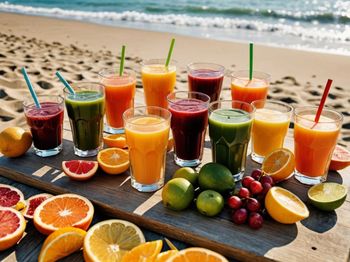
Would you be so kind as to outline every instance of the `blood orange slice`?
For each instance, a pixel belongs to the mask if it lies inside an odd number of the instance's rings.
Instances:
[[[329,169],[332,170],[340,170],[345,168],[350,165],[350,152],[343,147],[338,145],[337,145],[333,153],[330,164]]]
[[[10,207],[14,208],[18,210],[22,209],[25,207],[25,203],[23,193],[18,189],[14,187],[4,184],[0,184],[0,207]]]
[[[34,224],[38,231],[42,233],[47,235],[55,231],[60,228],[67,227],[74,227],[86,230],[89,226],[93,218],[94,208],[91,202],[87,199],[79,195],[73,194],[62,194],[47,199],[38,206],[34,212],[33,220]]]
[[[98,163],[97,161],[77,160],[72,160],[70,161],[63,161],[62,164],[62,168],[65,174],[74,180],[78,180],[81,181],[86,180],[92,177],[96,172],[98,168]]]
[[[43,193],[42,194],[38,194],[30,197],[30,198],[26,200],[26,206],[22,211],[23,216],[28,219],[33,219],[34,212],[37,207],[44,201],[52,196],[51,194]]]
[[[23,235],[26,225],[25,219],[22,214],[18,211],[11,208],[5,207],[0,207],[0,251],[2,251],[13,246],[20,240]]]

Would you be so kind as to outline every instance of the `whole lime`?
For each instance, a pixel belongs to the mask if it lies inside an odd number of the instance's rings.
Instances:
[[[220,164],[216,163],[206,163],[200,170],[198,179],[199,185],[202,190],[211,189],[216,191],[222,193],[229,190],[233,190],[235,186],[235,184],[231,171],[226,167]]]
[[[197,184],[198,176],[199,174],[193,169],[189,167],[183,167],[181,168],[177,169],[173,176],[173,178],[178,178],[176,177],[184,178],[187,180],[194,186]]]
[[[202,192],[201,192],[197,198],[196,203],[197,208],[200,213],[206,216],[214,216],[220,213],[222,210],[224,206],[224,200],[221,194],[215,191],[211,190],[206,190]]]
[[[165,206],[170,209],[177,211],[179,211],[187,208],[193,200],[194,196],[194,188],[190,182],[184,178],[172,178],[164,187],[162,193],[162,199],[164,206]]]

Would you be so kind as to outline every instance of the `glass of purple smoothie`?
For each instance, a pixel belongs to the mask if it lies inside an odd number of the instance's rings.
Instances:
[[[217,64],[211,63],[190,63],[187,67],[188,75],[188,79],[189,91],[202,92],[210,97],[210,102],[216,102],[220,97],[224,76],[225,71],[225,67]]]
[[[62,97],[57,95],[39,95],[38,98],[41,108],[37,107],[31,98],[29,98],[23,102],[25,117],[33,138],[33,145],[36,155],[43,157],[53,156],[59,154],[62,150],[63,121],[64,115],[64,101]]]

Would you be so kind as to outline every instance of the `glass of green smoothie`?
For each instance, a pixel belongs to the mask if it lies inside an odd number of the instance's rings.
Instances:
[[[252,122],[254,117],[255,107],[248,103],[240,101],[230,100],[224,100],[211,103],[209,107],[209,135],[211,140],[213,161],[225,165],[232,172],[235,181],[239,181],[242,177],[245,169],[248,145],[250,139]]]
[[[65,103],[71,127],[75,154],[81,157],[86,157],[95,156],[102,147],[103,122],[105,111],[105,97],[103,84],[91,82],[83,82],[81,83],[77,83],[72,86],[75,92],[74,94],[70,93],[66,88],[64,89]]]

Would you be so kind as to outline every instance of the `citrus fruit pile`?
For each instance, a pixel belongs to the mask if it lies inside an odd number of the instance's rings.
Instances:
[[[196,209],[202,214],[206,216],[214,216],[219,214],[222,210],[224,206],[224,199],[222,195],[232,190],[235,186],[231,172],[223,165],[215,163],[207,163],[197,172],[191,168],[187,167],[180,168],[174,173],[173,177],[164,187],[162,193],[162,200],[165,207],[177,211],[183,210],[187,208],[195,201]],[[199,193],[195,200],[195,192]]]

